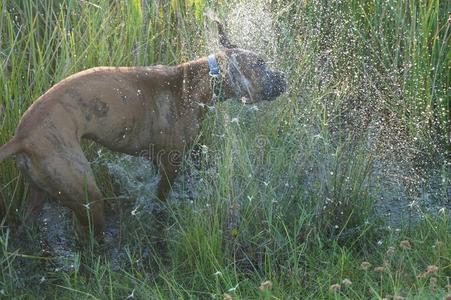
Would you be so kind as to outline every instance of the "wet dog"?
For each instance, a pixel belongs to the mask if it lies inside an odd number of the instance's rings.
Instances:
[[[164,200],[178,172],[182,155],[199,133],[200,125],[206,113],[206,106],[212,106],[218,101],[230,98],[246,99],[248,103],[274,99],[286,90],[286,82],[282,73],[268,68],[264,60],[255,53],[233,47],[219,25],[221,42],[227,48],[213,55],[176,66],[131,67],[97,67],[77,73],[61,81],[36,100],[24,114],[12,139],[0,149],[0,161],[15,154],[18,166],[30,183],[31,206],[37,209],[48,195],[58,200],[73,211],[82,227],[93,226],[97,237],[103,230],[105,221],[103,197],[96,183],[91,167],[80,146],[81,139],[90,139],[114,151],[134,155],[145,155],[158,167],[161,177],[157,192],[158,199]]]

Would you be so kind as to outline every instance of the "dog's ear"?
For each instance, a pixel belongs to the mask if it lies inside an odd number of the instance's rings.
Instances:
[[[236,45],[231,43],[224,29],[224,27],[222,23],[217,20],[214,20],[218,27],[219,40],[220,44],[221,45],[227,49],[237,48],[237,46]]]

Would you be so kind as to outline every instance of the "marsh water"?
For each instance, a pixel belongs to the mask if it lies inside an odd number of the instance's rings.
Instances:
[[[367,157],[371,157],[371,169],[363,183],[367,189],[369,198],[374,200],[373,213],[386,220],[386,226],[395,230],[400,227],[416,222],[426,214],[437,215],[451,208],[450,165],[441,157],[436,157],[437,161],[426,162],[426,166],[418,167],[417,145],[414,140],[404,135],[400,127],[396,115],[381,118],[377,106],[387,105],[382,101],[365,94],[364,101],[365,111],[352,108],[348,117],[350,125],[335,125],[334,132],[346,131],[353,126],[357,129],[363,123],[367,124],[365,128]],[[298,101],[301,106],[311,107],[313,102],[323,100],[310,91],[298,90],[299,84],[307,81],[300,72],[291,67],[299,61],[283,61],[284,57],[278,56],[277,48],[279,43],[283,38],[283,28],[276,27],[277,14],[270,13],[262,2],[244,1],[230,8],[230,14],[227,18],[227,27],[234,42],[243,48],[257,52],[265,56],[269,63],[283,69],[290,81],[291,87],[289,94],[290,101]],[[159,177],[154,167],[144,158],[100,152],[92,163],[94,168],[102,167],[107,169],[116,187],[115,203],[123,202],[127,212],[137,218],[151,215],[158,206],[153,198]],[[304,161],[302,150],[297,159],[306,168],[299,170],[302,178],[293,180],[290,184],[292,189],[301,189],[309,193],[317,193],[318,184],[313,181],[328,180],[334,175],[332,171],[325,171],[336,159],[336,150],[341,144],[332,138],[326,141],[327,147],[316,141],[323,139],[325,135],[314,122],[315,118],[310,115],[318,112],[307,109],[301,112],[302,119],[295,125],[306,130],[312,139],[311,147],[307,149],[317,154],[325,168],[314,166]],[[67,210],[53,203],[47,203],[40,218],[45,228],[43,234],[57,256],[65,257],[72,261],[77,260],[74,253],[70,218]],[[197,187],[202,179],[197,169],[188,165],[177,181],[170,196],[170,203],[194,201],[200,192]],[[330,89],[327,83],[331,81],[336,53],[325,51],[312,58],[311,62],[315,63],[316,81],[321,83],[319,89]],[[232,99],[227,107],[230,120],[246,119],[246,114],[271,108],[266,105],[243,109],[244,104]],[[215,29],[207,27],[205,34],[209,52],[213,53],[219,49]],[[116,262],[119,268],[121,263],[119,258],[124,255],[121,249],[112,246],[112,257],[118,257]],[[110,220],[110,232],[117,232],[117,222]],[[281,97],[280,101],[287,101],[287,97]],[[365,114],[374,110],[375,114]]]

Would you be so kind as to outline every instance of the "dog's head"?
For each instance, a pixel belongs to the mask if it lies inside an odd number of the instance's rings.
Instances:
[[[283,93],[287,90],[287,85],[284,74],[282,72],[270,69],[262,57],[251,51],[240,49],[231,43],[228,38],[221,23],[217,22],[219,31],[220,43],[225,49],[223,53],[224,60],[225,86],[231,95],[241,99],[245,99],[246,103],[253,103],[265,100],[273,100]]]

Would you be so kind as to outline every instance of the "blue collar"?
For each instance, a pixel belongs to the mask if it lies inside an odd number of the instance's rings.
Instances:
[[[220,69],[218,65],[217,61],[214,54],[213,54],[209,56],[208,56],[209,74],[210,76],[215,77],[219,77],[221,74]]]
[[[210,85],[212,90],[213,96],[213,101],[215,102],[216,100],[223,101],[225,100],[223,86],[223,78],[217,61],[214,54],[213,54],[208,57],[209,72],[210,80]]]

